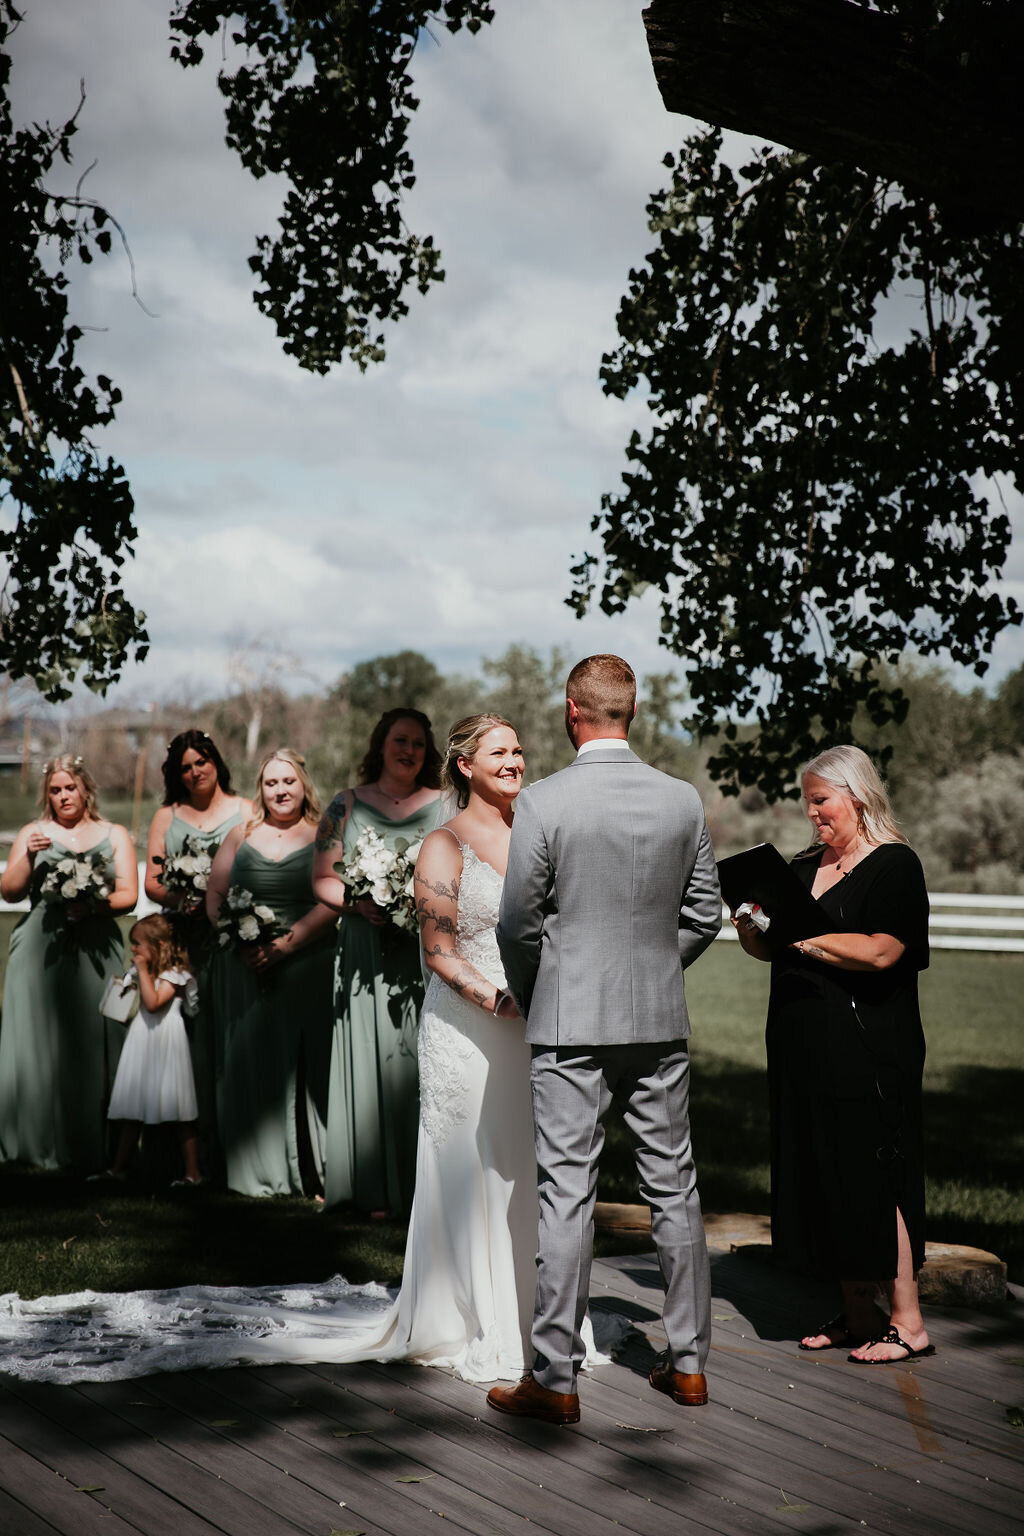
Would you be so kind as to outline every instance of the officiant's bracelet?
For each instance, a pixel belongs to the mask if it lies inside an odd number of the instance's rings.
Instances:
[[[496,993],[494,1006],[492,1012],[494,1016],[498,1015],[502,1003],[506,998],[510,998],[511,994],[503,988]]]

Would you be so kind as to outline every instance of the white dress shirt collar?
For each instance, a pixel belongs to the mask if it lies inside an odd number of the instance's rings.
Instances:
[[[629,744],[627,740],[622,738],[596,738],[584,742],[578,749],[578,757],[593,751],[611,749],[629,750]]]

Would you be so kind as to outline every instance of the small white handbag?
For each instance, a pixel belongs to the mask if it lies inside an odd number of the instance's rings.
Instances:
[[[126,1025],[133,1019],[139,1008],[139,992],[134,975],[122,977],[116,975],[109,978],[99,1005],[99,1011],[103,1017]]]

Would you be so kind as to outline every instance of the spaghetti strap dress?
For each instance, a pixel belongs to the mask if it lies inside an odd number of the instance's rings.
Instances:
[[[98,1009],[108,979],[123,970],[123,946],[117,922],[107,910],[70,922],[65,904],[41,901],[40,887],[51,865],[74,852],[55,841],[36,856],[30,890],[31,909],[14,928],[4,989],[0,1049],[0,1160],[19,1159],[42,1168],[70,1167],[90,1171],[107,1165],[107,1101],[124,1039],[124,1025],[103,1018]],[[114,853],[108,836],[88,850],[104,855],[111,886],[114,880]]]
[[[327,1115],[327,1091],[333,1019],[334,929],[329,926],[323,934],[258,977],[248,969],[234,949],[226,949],[218,959],[214,980],[214,1002],[224,1045],[218,1089],[218,1114],[229,1188],[249,1196],[314,1194],[322,1188]],[[230,884],[248,888],[258,902],[270,906],[286,928],[305,916],[316,904],[312,892],[313,844],[293,851],[276,862],[247,841],[239,846],[229,875]]]
[[[213,1001],[213,973],[219,961],[214,935],[204,912],[200,911],[184,920],[183,931],[191,968],[198,987],[198,1008],[189,1022],[189,1037],[198,1110],[198,1127],[206,1174],[219,1172],[220,1156],[216,1119],[216,1091],[221,1049],[220,1028]],[[183,820],[174,809],[165,837],[165,853],[170,856],[181,852],[188,837],[201,844],[213,857],[229,832],[242,821],[242,810],[238,808],[214,828],[202,831]]]
[[[345,913],[339,924],[335,971],[335,1016],[331,1056],[327,1130],[325,1198],[328,1208],[351,1202],[362,1210],[408,1214],[415,1180],[418,1114],[417,1023],[425,992],[417,932],[372,924],[357,913]],[[392,820],[356,796],[345,828],[343,857],[350,854],[366,830],[376,831],[392,848],[398,839],[415,844],[440,823],[441,799],[430,801],[407,818]]]

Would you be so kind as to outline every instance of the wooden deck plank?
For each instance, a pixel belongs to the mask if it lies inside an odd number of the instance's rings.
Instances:
[[[411,1519],[423,1518],[418,1503],[409,1504],[414,1484],[396,1484],[397,1477],[431,1472],[434,1466],[413,1460],[407,1452],[393,1450],[382,1436],[396,1437],[394,1416],[360,1414],[358,1404],[344,1403],[340,1417],[311,1404],[304,1373],[297,1366],[299,1399],[290,1391],[280,1392],[258,1378],[253,1371],[195,1373],[195,1381],[167,1375],[153,1380],[153,1389],[170,1410],[196,1412],[210,1419],[239,1414],[239,1424],[230,1433],[248,1432],[259,1437],[259,1455],[289,1474],[289,1482],[300,1479],[313,1489],[327,1493],[337,1510],[344,1499],[345,1523],[370,1521],[375,1528],[404,1533]],[[359,1441],[377,1439],[372,1473],[355,1465],[351,1439],[334,1440],[333,1429],[342,1429]],[[469,1528],[461,1524],[450,1509],[446,1511],[446,1524],[454,1530],[482,1528],[476,1519]],[[437,1502],[434,1476],[423,1490]]]
[[[313,1444],[331,1422],[364,1424],[370,1432],[342,1442],[350,1462],[372,1472],[377,1468],[375,1441],[386,1445],[391,1457],[396,1440],[415,1449],[401,1454],[425,1458],[423,1465],[435,1468],[460,1492],[447,1494],[449,1502],[462,1501],[454,1511],[455,1518],[485,1514],[480,1495],[483,1489],[492,1505],[486,1530],[520,1532],[524,1517],[534,1526],[562,1536],[612,1535],[617,1530],[652,1531],[648,1507],[632,1508],[624,1498],[618,1524],[593,1502],[566,1497],[564,1488],[552,1494],[553,1482],[539,1490],[540,1474],[531,1470],[528,1476],[510,1466],[507,1454],[495,1461],[480,1457],[473,1435],[465,1431],[465,1418],[454,1416],[446,1404],[439,1414],[436,1403],[418,1403],[399,1378],[401,1367],[326,1367],[327,1377],[301,1367],[265,1367],[253,1372],[266,1393],[275,1392],[283,1403],[294,1393],[314,1410]],[[483,1402],[479,1390],[457,1381],[473,1407]],[[444,1377],[445,1373],[411,1368],[417,1376]],[[441,1500],[432,1483],[424,1486],[439,1507]],[[254,1385],[247,1381],[237,1391],[251,1394]],[[282,1411],[269,1405],[265,1409],[271,1416]],[[566,1432],[555,1429],[547,1432],[556,1436]]]
[[[481,1391],[444,1372],[408,1366],[280,1366],[177,1374],[73,1389],[0,1381],[0,1470],[0,1526],[16,1536],[283,1536],[324,1536],[332,1529],[364,1529],[372,1536],[417,1536],[437,1517],[462,1536],[519,1536],[527,1523],[544,1536],[677,1536],[684,1523],[697,1536],[766,1536],[780,1526],[834,1536],[860,1531],[916,1536],[1016,1536],[1024,1489],[1024,1436],[1005,1421],[1005,1406],[1023,1400],[1021,1305],[996,1315],[928,1312],[937,1355],[920,1363],[876,1369],[848,1366],[841,1351],[809,1356],[796,1350],[795,1331],[829,1309],[829,1288],[797,1282],[756,1257],[729,1253],[713,1260],[715,1324],[708,1409],[682,1410],[651,1390],[645,1374],[663,1341],[661,1284],[652,1255],[630,1256],[594,1264],[593,1307],[626,1313],[640,1326],[620,1361],[581,1383],[583,1423],[563,1430],[494,1414]],[[83,1495],[59,1474],[71,1472],[75,1483],[102,1483],[104,1492]]]
[[[994,1451],[1014,1451],[1014,1435],[999,1407],[987,1403],[984,1418],[971,1394],[957,1392],[954,1386],[929,1387],[927,1368],[931,1361],[874,1369],[851,1367],[844,1371],[836,1361],[828,1363],[801,1356],[781,1361],[749,1350],[718,1346],[713,1352],[718,1377],[735,1388],[755,1389],[783,1406],[783,1413],[798,1405],[815,1414],[836,1433],[860,1432],[879,1440],[879,1460],[894,1446],[911,1449],[930,1438],[948,1442],[947,1449],[970,1444]]]
[[[716,1323],[711,1366],[712,1401],[731,1394],[735,1377],[728,1356],[753,1362],[765,1373],[761,1382],[751,1375],[743,1385],[744,1396],[765,1385],[769,1399],[759,1396],[746,1419],[756,1427],[758,1409],[769,1416],[793,1409],[789,1381],[797,1394],[808,1386],[807,1367],[828,1362],[834,1371],[822,1384],[840,1403],[817,1402],[807,1443],[822,1446],[824,1424],[834,1443],[839,1435],[848,1436],[848,1418],[860,1414],[862,1430],[876,1437],[876,1445],[844,1442],[845,1451],[883,1469],[892,1463],[892,1421],[913,1410],[916,1445],[909,1440],[909,1473],[918,1471],[922,1437],[933,1448],[928,1480],[1005,1518],[1021,1493],[1020,1438],[1005,1424],[1002,1405],[982,1397],[994,1378],[990,1375],[979,1391],[959,1386],[965,1377],[962,1358],[949,1360],[950,1381],[934,1382],[930,1374],[941,1358],[924,1361],[915,1374],[910,1367],[862,1369],[848,1365],[838,1351],[820,1356],[797,1353],[791,1341],[767,1342],[749,1334],[750,1322],[741,1313]],[[656,1297],[657,1276],[640,1270],[635,1259],[605,1261],[606,1297],[613,1291],[632,1299]],[[1003,1348],[996,1363],[999,1385],[1006,1391],[1020,1391],[1008,1354],[1021,1348],[1011,1308],[1004,1319],[982,1318],[987,1332]],[[959,1338],[974,1336],[978,1313],[967,1319],[955,1314],[944,1318],[941,1330],[953,1349]],[[987,1443],[998,1448],[982,1453],[971,1441],[980,1425]],[[934,1396],[943,1409],[952,1398],[950,1419],[944,1423],[931,1405]],[[935,1454],[936,1427],[949,1437],[937,1447],[945,1454],[942,1463]],[[966,1456],[968,1468],[953,1467],[945,1457]],[[657,1323],[648,1331],[654,1345],[660,1343]],[[735,1397],[728,1405],[742,1414],[745,1404]],[[911,1499],[920,1499],[915,1486],[909,1490]],[[870,1424],[863,1416],[867,1411],[877,1421]],[[837,1414],[839,1431],[828,1415]],[[721,1303],[716,1299],[715,1307],[721,1318]],[[724,1345],[723,1334],[735,1340]]]
[[[337,1467],[327,1464],[316,1486],[305,1477],[288,1433],[273,1434],[268,1425],[255,1414],[233,1409],[223,1399],[205,1388],[208,1373],[187,1373],[144,1379],[147,1390],[154,1381],[172,1383],[176,1392],[149,1395],[149,1402],[138,1399],[139,1382],[95,1384],[80,1389],[90,1400],[111,1410],[135,1428],[150,1434],[226,1485],[242,1490],[274,1516],[304,1531],[318,1533],[339,1524],[344,1490],[337,1485]],[[391,1536],[391,1527],[377,1522],[369,1506],[353,1508],[349,1511],[370,1536]]]
[[[140,1528],[125,1522],[102,1501],[107,1497],[105,1492],[89,1494],[78,1491],[75,1482],[3,1435],[0,1435],[0,1452],[4,1490],[17,1507],[26,1506],[47,1528],[55,1530],[63,1536],[72,1531],[78,1536],[134,1536]],[[86,1479],[89,1484],[99,1484],[98,1476]],[[20,1529],[17,1525],[11,1525],[12,1536]]]
[[[621,1456],[623,1466],[628,1462],[640,1463],[627,1474],[634,1489],[641,1483],[646,1497],[658,1497],[644,1466],[650,1459],[643,1447],[649,1443],[647,1430],[656,1429],[661,1447],[672,1434],[678,1435],[675,1458],[656,1470],[666,1470],[689,1486],[658,1484],[668,1496],[668,1506],[677,1510],[684,1497],[693,1500],[695,1493],[704,1492],[712,1499],[725,1499],[756,1512],[755,1528],[765,1529],[765,1512],[782,1514],[777,1480],[766,1473],[759,1481],[749,1476],[751,1458],[745,1445],[738,1444],[732,1469],[719,1464],[709,1471],[704,1455],[694,1455],[699,1438],[694,1427],[713,1424],[715,1410],[682,1411],[647,1389],[650,1399],[644,1404],[615,1393],[606,1379],[581,1388],[584,1415],[581,1427],[572,1431],[573,1437],[588,1433],[600,1448],[601,1459],[607,1466],[609,1448]],[[550,1435],[542,1426],[518,1425],[528,1447],[550,1449]],[[429,1372],[422,1389],[446,1401],[451,1389],[441,1373]],[[510,1431],[497,1414],[484,1421],[493,1425],[497,1442],[496,1455],[507,1455],[502,1442]],[[903,1508],[894,1508],[894,1522],[878,1528],[889,1529],[907,1523]],[[737,1529],[743,1514],[734,1507],[725,1530]],[[620,1418],[610,1399],[628,1403]],[[621,1428],[623,1422],[639,1426],[632,1431]],[[666,1463],[666,1453],[658,1448],[662,1463]],[[709,1432],[713,1437],[718,1431],[717,1423]],[[601,1374],[605,1379],[609,1374],[607,1367]]]
[[[64,1536],[60,1528],[43,1519],[23,1503],[17,1500],[0,1488],[0,1531],[9,1536]],[[4,1466],[3,1458],[8,1448],[0,1437],[0,1469]]]
[[[467,1405],[465,1385],[442,1372],[402,1371],[411,1390],[443,1406],[460,1444],[471,1437],[496,1466],[508,1465],[511,1437],[522,1446],[526,1464],[536,1466],[536,1475],[547,1488],[557,1487],[622,1522],[632,1512],[619,1510],[616,1499],[621,1489],[646,1502],[642,1530],[677,1529],[681,1511],[692,1524],[727,1533],[764,1532],[777,1521],[777,1498],[770,1498],[735,1468],[722,1474],[716,1487],[711,1488],[702,1468],[684,1445],[661,1452],[661,1463],[643,1463],[631,1454],[627,1436],[618,1445],[586,1428],[587,1408],[582,1426],[562,1433],[534,1423],[504,1418],[485,1407],[482,1390]],[[339,1381],[348,1379],[349,1367],[316,1368],[323,1374]],[[399,1411],[415,1412],[413,1405]],[[472,1422],[464,1421],[468,1410]]]
[[[644,1416],[638,1422],[656,1427],[670,1437],[685,1435],[687,1443],[701,1452],[713,1487],[722,1475],[722,1467],[744,1464],[749,1472],[760,1466],[765,1483],[777,1490],[782,1482],[789,1497],[805,1504],[810,1499],[849,1518],[864,1519],[865,1511],[856,1507],[856,1485],[870,1483],[876,1519],[886,1528],[910,1529],[916,1514],[920,1530],[937,1533],[963,1531],[964,1510],[968,1519],[976,1512],[978,1500],[948,1497],[957,1490],[948,1488],[935,1494],[937,1458],[920,1452],[911,1462],[882,1479],[889,1467],[846,1452],[839,1463],[834,1447],[800,1437],[792,1427],[777,1435],[771,1453],[762,1457],[751,1444],[751,1431],[758,1429],[759,1419],[741,1406],[726,1415],[709,1415],[703,1408],[687,1416],[689,1422],[681,1428],[669,1408],[653,1407],[623,1388],[619,1379],[594,1394],[594,1411],[600,1414],[627,1413],[632,1403]],[[992,1513],[992,1530],[1010,1536],[1009,1514],[998,1507],[999,1500],[988,1500]]]
[[[214,1531],[230,1536],[286,1536],[286,1532],[307,1532],[286,1517],[271,1516],[259,1500],[207,1473],[172,1447],[152,1438],[151,1432],[138,1433],[130,1424],[86,1396],[80,1388],[62,1388],[20,1381],[14,1388],[25,1409],[15,1425],[7,1425],[4,1432],[22,1446],[29,1439],[33,1453],[79,1482],[103,1484],[105,1499],[125,1521],[152,1536],[207,1536]]]

